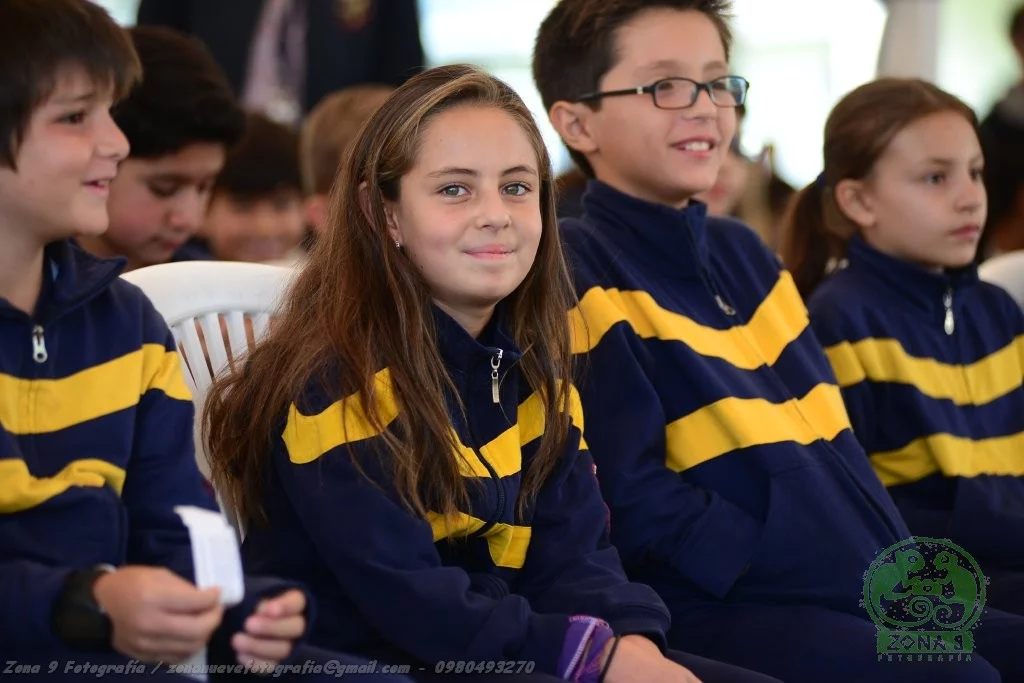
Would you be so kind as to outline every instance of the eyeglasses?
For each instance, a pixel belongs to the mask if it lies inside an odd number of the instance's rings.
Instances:
[[[683,109],[693,106],[702,91],[706,91],[714,104],[719,107],[728,108],[737,107],[744,104],[749,84],[747,80],[738,76],[724,76],[708,82],[700,82],[682,77],[676,77],[661,79],[649,85],[634,88],[585,94],[577,98],[577,102],[590,101],[612,96],[651,94],[655,107],[671,110]]]

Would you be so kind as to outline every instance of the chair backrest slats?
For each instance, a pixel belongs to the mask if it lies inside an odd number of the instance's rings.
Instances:
[[[230,311],[224,314],[225,325],[229,344],[229,350],[232,363],[237,363],[241,357],[245,354],[249,346],[249,340],[246,329],[247,320],[251,320],[246,314],[241,311]]]
[[[266,313],[257,313],[252,319],[253,330],[255,338],[258,340],[265,336],[269,329],[269,324],[270,316]]]
[[[121,277],[141,288],[167,323],[173,334],[183,361],[183,373],[197,412],[193,432],[197,464],[205,477],[210,477],[209,458],[201,437],[200,417],[207,393],[214,379],[243,362],[251,343],[262,338],[268,330],[271,318],[295,273],[291,268],[261,264],[208,261],[193,261],[157,265],[129,272]],[[241,536],[243,529],[232,509],[223,510]],[[225,508],[223,496],[218,495],[218,502]]]

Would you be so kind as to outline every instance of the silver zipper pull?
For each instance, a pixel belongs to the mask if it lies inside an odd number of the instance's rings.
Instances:
[[[43,363],[47,361],[48,357],[48,353],[45,345],[44,328],[39,325],[34,325],[32,332],[32,342],[33,360],[37,363]]]
[[[715,297],[716,302],[719,307],[727,316],[731,316],[735,315],[736,311],[729,304],[724,301],[720,295],[716,294]]]
[[[950,289],[943,295],[943,303],[945,308],[944,325],[944,330],[947,335],[952,335],[955,330],[955,319],[952,306],[953,300],[952,289]]]
[[[499,376],[498,372],[503,354],[503,349],[498,349],[495,355],[491,360],[491,366],[492,370],[491,375],[492,401],[496,404],[500,403],[499,388]]]

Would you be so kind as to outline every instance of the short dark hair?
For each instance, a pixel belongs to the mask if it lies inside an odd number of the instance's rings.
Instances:
[[[193,143],[219,143],[229,147],[238,141],[244,128],[244,112],[233,92],[225,74],[204,45],[197,40],[167,28],[143,26],[131,28],[129,32],[142,65],[143,79],[113,111],[114,119],[125,134],[131,146],[130,156],[151,159],[175,153]]]
[[[698,11],[709,17],[718,29],[728,58],[733,37],[729,24],[730,0],[560,0],[541,24],[535,43],[533,58],[533,77],[547,111],[558,100],[572,101],[584,94],[598,90],[601,80],[615,65],[617,59],[615,39],[618,29],[644,11],[661,8]],[[570,156],[587,176],[593,177],[593,171],[583,155],[570,149]],[[599,100],[589,105],[599,109]]]
[[[86,0],[1,0],[0,5],[0,142],[0,167],[15,168],[15,160],[33,112],[53,94],[61,68],[81,67],[97,87],[110,88],[116,100],[124,96],[139,78],[140,68],[137,56],[125,31],[100,7]]]
[[[223,168],[214,183],[214,193],[222,193],[241,199],[258,199],[272,195],[280,190],[293,190],[301,194],[303,186],[299,161],[299,137],[294,130],[257,113],[250,113],[247,118],[244,135],[228,154]]]

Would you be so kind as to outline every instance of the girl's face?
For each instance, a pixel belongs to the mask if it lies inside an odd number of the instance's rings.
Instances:
[[[430,287],[436,304],[471,332],[487,323],[495,305],[521,284],[532,267],[541,239],[542,225],[540,202],[541,178],[534,146],[520,124],[504,111],[491,107],[464,105],[440,112],[423,128],[418,155],[413,167],[401,178],[398,202],[389,202],[386,209],[390,234],[420,271]]]
[[[933,114],[915,121],[897,134],[875,165],[848,214],[860,227],[865,240],[877,249],[892,256],[936,270],[965,266],[973,260],[986,218],[987,200],[982,180],[983,160],[981,148],[973,126],[959,113],[948,111]]]

